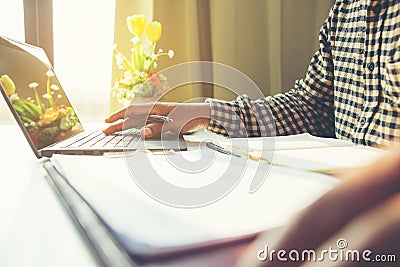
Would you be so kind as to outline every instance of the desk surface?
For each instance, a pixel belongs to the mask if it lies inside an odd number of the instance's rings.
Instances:
[[[2,152],[0,156],[1,167],[0,178],[0,209],[1,213],[0,228],[0,266],[99,266],[91,251],[70,218],[57,196],[50,187],[45,177],[46,173],[42,166],[42,160],[37,159],[19,129],[14,126],[0,126],[1,137],[0,146]],[[241,244],[230,247],[189,255],[158,263],[153,263],[145,266],[231,266],[240,253],[247,245]]]
[[[2,152],[0,156],[1,165],[0,188],[0,208],[1,212],[0,229],[0,266],[97,266],[96,262],[77,229],[68,216],[57,196],[50,187],[45,177],[46,173],[42,166],[42,161],[37,159],[19,129],[15,126],[0,126],[1,135],[0,146]]]

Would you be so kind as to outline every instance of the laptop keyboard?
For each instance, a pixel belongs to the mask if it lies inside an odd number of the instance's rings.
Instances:
[[[96,148],[106,148],[119,147],[121,148],[129,146],[129,144],[136,140],[140,139],[140,129],[130,129],[121,133],[109,135],[106,135],[100,131],[97,131],[89,134],[85,133],[84,135],[64,141],[62,148],[83,148],[87,147]]]

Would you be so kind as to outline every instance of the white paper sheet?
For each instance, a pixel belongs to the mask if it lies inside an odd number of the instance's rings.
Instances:
[[[200,208],[186,209],[171,207],[156,201],[143,192],[135,182],[128,169],[124,158],[109,158],[101,156],[78,156],[54,155],[52,161],[68,180],[81,194],[119,237],[123,237],[123,244],[130,250],[140,254],[153,253],[158,250],[183,247],[215,240],[239,236],[257,232],[281,225],[286,222],[298,211],[311,203],[339,182],[332,177],[274,166],[270,171],[265,182],[257,192],[249,195],[249,186],[259,163],[245,159],[241,159],[249,164],[242,176],[234,169],[226,169],[227,164],[231,160],[231,156],[218,153],[218,157],[210,168],[202,173],[192,174],[178,171],[161,156],[152,155],[151,159],[154,165],[165,174],[171,174],[169,182],[188,187],[201,185],[198,180],[204,179],[203,184],[210,183],[222,171],[231,174],[231,179],[237,179],[239,183],[230,193],[220,200],[212,204]],[[185,159],[195,160],[198,155],[198,151],[182,152]],[[143,152],[138,152],[137,156],[149,156]]]
[[[361,167],[366,166],[372,162],[387,154],[387,152],[379,149],[363,146],[347,146],[343,147],[315,148],[308,149],[290,150],[275,151],[273,163],[276,164],[281,165],[302,170],[322,172],[333,172],[348,169],[360,168]]]
[[[273,137],[247,138],[235,138],[223,140],[214,140],[220,145],[238,154],[245,156],[250,156],[255,159],[264,158],[268,162],[273,164],[301,170],[328,173],[336,173],[344,170],[357,168],[365,166],[378,159],[387,153],[386,151],[372,147],[362,146],[357,146],[353,142],[331,138],[324,138],[313,136],[307,133],[297,135]]]
[[[226,139],[222,140],[223,139],[216,140],[219,144],[225,147],[231,147],[237,150],[247,151],[248,152],[265,150],[266,151],[273,151],[288,150],[301,149],[318,148],[331,147],[354,146],[353,142],[331,138],[324,138],[313,136],[307,133],[289,136],[267,137],[239,138]]]

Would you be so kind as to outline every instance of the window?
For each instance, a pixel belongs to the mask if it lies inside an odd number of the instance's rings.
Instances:
[[[25,38],[24,29],[24,19],[23,0],[16,0],[12,1],[8,0],[0,0],[0,10],[2,11],[2,15],[0,17],[0,34],[11,38],[23,42]],[[0,95],[1,100],[0,103],[0,124],[9,123],[13,123],[11,112],[9,112],[4,101]]]
[[[114,19],[115,1],[79,0],[53,0],[54,40],[54,67],[58,77],[64,89],[66,90],[80,117],[84,122],[101,122],[108,113],[109,109],[109,95],[111,83],[112,59],[112,55],[114,32]]]
[[[58,77],[70,97],[81,119],[85,122],[100,122],[109,113],[109,94],[111,83],[112,59],[114,24],[115,1],[75,0],[66,1],[62,0],[53,0],[53,22],[54,44],[54,67]],[[23,0],[14,1],[0,0],[0,8],[3,12],[0,18],[0,34],[21,41],[25,42],[24,25],[24,7]],[[4,104],[0,106],[0,123],[10,122],[10,112],[2,112],[7,109]]]
[[[0,34],[11,38],[20,41],[24,41],[25,36],[24,33],[24,17],[23,4],[23,0],[16,0],[12,1],[8,0],[0,0],[0,9],[2,13],[0,17]]]

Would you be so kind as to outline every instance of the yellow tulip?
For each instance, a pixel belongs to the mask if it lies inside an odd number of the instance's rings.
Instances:
[[[10,96],[14,94],[15,92],[15,85],[11,78],[7,75],[5,74],[6,75],[2,75],[0,79],[0,83],[3,88],[8,96]]]
[[[134,15],[132,16],[128,16],[127,19],[127,23],[129,31],[133,34],[137,36],[138,36],[142,35],[145,29],[146,25],[146,19],[144,15]]]
[[[160,39],[162,32],[162,27],[160,22],[155,21],[150,23],[149,23],[146,28],[146,35],[149,40],[154,43],[158,41]]]

